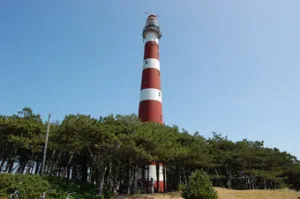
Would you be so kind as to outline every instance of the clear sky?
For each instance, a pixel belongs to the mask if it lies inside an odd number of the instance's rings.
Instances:
[[[252,140],[264,140],[266,146],[279,148],[287,151],[300,158],[300,42],[299,10],[300,1],[258,0],[245,1],[235,0],[206,0],[196,1],[154,0],[150,1],[134,0],[91,0],[87,1],[71,0],[54,0],[48,1],[30,0],[22,1],[0,0],[0,114],[12,114],[27,106],[40,113],[45,121],[50,111],[54,120],[62,120],[65,115],[78,113],[90,114],[94,117],[105,116],[109,114],[126,114],[137,113],[138,109],[143,58],[143,45],[141,33],[147,16],[144,11],[158,13],[163,36],[160,45],[163,109],[164,120],[166,124],[176,124],[192,133],[199,131],[204,137],[210,137],[213,131],[226,135],[235,141],[245,138]]]

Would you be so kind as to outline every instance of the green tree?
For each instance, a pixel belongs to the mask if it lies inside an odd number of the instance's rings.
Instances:
[[[189,178],[189,181],[187,185],[183,186],[182,197],[186,199],[217,199],[218,197],[217,193],[212,184],[209,178],[209,177],[204,171],[196,170],[197,171],[193,172]]]
[[[109,190],[111,192],[120,184],[121,189],[133,193],[137,191],[136,187],[140,172],[142,167],[151,161],[164,162],[167,179],[168,189],[176,190],[179,183],[188,184],[190,175],[197,169],[203,169],[210,178],[214,186],[226,187],[236,189],[273,189],[288,187],[299,190],[300,186],[299,175],[299,160],[287,152],[283,152],[276,148],[265,148],[263,141],[252,141],[245,139],[235,142],[220,134],[213,133],[212,138],[206,139],[197,132],[193,134],[184,129],[180,130],[178,126],[152,123],[142,123],[136,114],[124,115],[109,115],[95,119],[89,115],[77,114],[66,115],[62,121],[55,121],[51,123],[45,171],[47,176],[56,176],[62,179],[70,179],[84,183],[96,184],[98,193]],[[9,115],[0,115],[0,172],[22,174],[27,173],[38,174],[40,170],[43,154],[46,126],[39,114],[33,112],[31,108],[26,107],[15,114]],[[161,176],[157,175],[157,179],[161,180]]]

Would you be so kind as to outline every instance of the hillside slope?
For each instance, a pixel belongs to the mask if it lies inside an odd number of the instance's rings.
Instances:
[[[275,190],[277,191],[269,190],[232,190],[221,188],[216,188],[216,189],[218,193],[219,199],[300,199],[300,192],[296,192],[289,190]],[[129,197],[124,197],[124,199],[177,199],[182,199],[179,193],[169,193],[167,194],[162,194],[144,195]],[[120,199],[123,197],[119,197]]]
[[[218,192],[219,198],[220,199],[298,199],[298,196],[300,199],[300,192],[296,192],[289,190],[275,190],[277,191],[269,190],[231,190],[219,188],[216,188]]]

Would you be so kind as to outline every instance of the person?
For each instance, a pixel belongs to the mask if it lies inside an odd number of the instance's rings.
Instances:
[[[140,189],[142,193],[143,191],[143,180],[141,178],[137,181],[138,189]]]
[[[154,191],[154,182],[153,178],[151,178],[150,183],[151,192],[153,195]]]

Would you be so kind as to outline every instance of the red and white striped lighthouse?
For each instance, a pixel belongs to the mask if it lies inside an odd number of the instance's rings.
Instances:
[[[144,53],[143,70],[142,75],[140,97],[139,112],[139,116],[142,122],[152,122],[163,123],[162,112],[162,95],[161,90],[160,71],[159,48],[159,40],[161,36],[160,28],[157,19],[155,15],[149,15],[146,21],[146,24],[143,31],[143,37],[145,45],[144,48]]]
[[[142,122],[153,122],[163,124],[162,105],[162,97],[160,75],[159,43],[159,39],[162,37],[159,24],[156,15],[149,15],[146,21],[145,26],[143,30],[144,50],[144,56],[142,76],[141,85],[140,97],[139,110],[139,117]],[[158,179],[157,180],[156,162],[153,162],[148,165],[148,169],[147,174],[143,175],[149,180],[153,179],[154,183],[154,188],[159,192],[164,192],[164,182],[167,182],[163,178],[163,172],[164,172],[162,163],[159,163]]]

